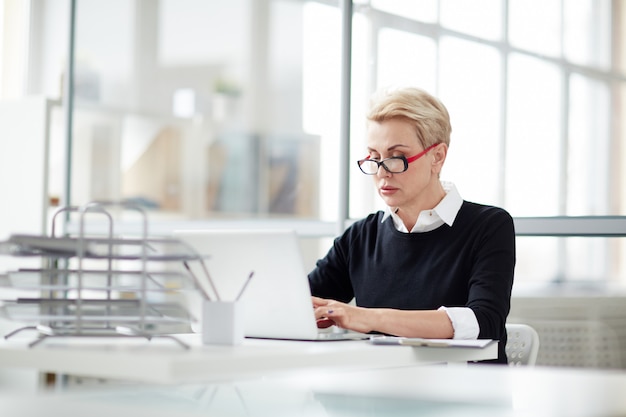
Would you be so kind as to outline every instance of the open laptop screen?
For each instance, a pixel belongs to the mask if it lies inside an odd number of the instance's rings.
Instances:
[[[234,300],[237,296],[252,270],[255,274],[240,299],[244,303],[245,315],[245,335],[251,337],[298,339],[316,339],[318,333],[312,307],[307,272],[304,268],[297,235],[293,230],[230,230],[213,229],[209,230],[179,230],[174,232],[174,236],[190,245],[201,254],[210,256],[204,261],[221,300]],[[204,275],[200,265],[190,263],[193,273],[200,277]],[[210,286],[205,285],[210,296],[214,299],[218,296],[212,292]]]

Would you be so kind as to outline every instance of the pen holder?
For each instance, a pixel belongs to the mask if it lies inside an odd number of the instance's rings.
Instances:
[[[239,301],[204,301],[202,315],[202,336],[203,344],[208,345],[216,344],[219,345],[238,345],[242,343],[244,339],[244,315],[243,304]]]

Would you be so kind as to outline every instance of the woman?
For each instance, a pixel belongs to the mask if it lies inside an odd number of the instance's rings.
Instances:
[[[442,182],[439,177],[447,155],[451,130],[448,112],[441,102],[424,91],[414,88],[406,88],[381,94],[375,98],[367,118],[367,155],[358,164],[362,172],[372,176],[375,187],[388,208],[372,214],[350,226],[334,243],[327,255],[319,261],[309,277],[316,317],[320,328],[336,325],[344,329],[409,337],[470,339],[483,338],[500,340],[498,362],[507,363],[504,349],[506,342],[505,322],[509,311],[515,261],[515,237],[512,217],[501,208],[477,204],[463,200],[452,183]]]

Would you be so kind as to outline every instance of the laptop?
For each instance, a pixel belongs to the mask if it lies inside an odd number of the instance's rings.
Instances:
[[[297,234],[292,230],[209,229],[211,230],[176,230],[172,236],[188,244],[200,254],[208,256],[204,263],[214,285],[206,283],[203,286],[211,299],[234,300],[240,295],[245,311],[245,336],[251,338],[324,341],[337,340],[368,339],[369,335],[339,329],[334,326],[329,329],[318,329],[312,306],[310,289],[306,271],[303,264]],[[189,267],[191,272],[201,280],[206,276],[199,262],[190,262]],[[245,284],[251,274],[252,278]]]

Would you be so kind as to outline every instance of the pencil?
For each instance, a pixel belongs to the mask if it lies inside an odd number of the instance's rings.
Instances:
[[[240,291],[236,298],[236,301],[238,301],[243,294],[250,281],[254,274],[254,271],[251,271],[248,277]]]

